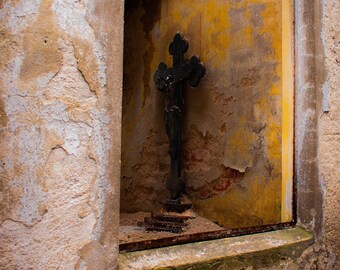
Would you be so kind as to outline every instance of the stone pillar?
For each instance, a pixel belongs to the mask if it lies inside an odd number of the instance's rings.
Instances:
[[[71,0],[5,0],[0,3],[0,143],[0,269],[115,269],[118,250],[117,238],[119,215],[120,144],[121,93],[122,77],[123,10],[124,0],[75,1]]]

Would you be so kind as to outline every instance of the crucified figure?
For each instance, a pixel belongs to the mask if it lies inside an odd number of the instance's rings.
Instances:
[[[181,149],[183,132],[182,115],[184,102],[183,97],[183,91],[187,81],[193,87],[197,86],[205,73],[205,68],[198,56],[192,56],[190,61],[184,59],[184,54],[187,50],[189,46],[188,42],[181,33],[177,32],[169,47],[169,52],[173,57],[173,67],[168,68],[164,62],[160,63],[157,70],[154,75],[154,81],[159,91],[166,92],[165,119],[166,132],[169,139],[169,154],[171,159],[170,164],[170,176],[167,181],[166,187],[170,192],[170,196],[169,203],[180,204],[180,196],[184,189],[184,182],[182,176],[182,170]]]

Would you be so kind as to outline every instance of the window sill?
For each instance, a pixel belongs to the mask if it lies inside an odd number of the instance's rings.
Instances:
[[[227,269],[239,269],[246,266],[261,267],[274,265],[281,260],[293,259],[299,256],[305,248],[313,242],[313,235],[302,228],[298,227],[256,234],[193,243],[161,248],[139,251],[123,253],[119,255],[119,269],[123,270],[127,269],[131,270],[136,269],[188,269],[214,269],[222,265],[228,267]]]

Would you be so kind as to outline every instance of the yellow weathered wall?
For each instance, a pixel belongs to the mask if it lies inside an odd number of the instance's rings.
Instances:
[[[160,207],[159,203],[166,199],[167,195],[164,184],[168,173],[167,139],[165,135],[163,120],[164,96],[155,90],[152,78],[154,72],[161,60],[171,64],[171,58],[168,52],[168,46],[177,30],[181,31],[190,42],[187,58],[196,53],[206,65],[207,73],[196,90],[187,88],[185,96],[186,109],[184,139],[184,174],[187,194],[194,203],[195,210],[200,214],[227,227],[238,227],[281,222],[281,201],[282,161],[281,157],[282,101],[282,2],[277,0],[209,1],[173,1],[153,1],[151,5],[144,2],[140,6],[132,1],[126,10],[123,116],[122,192],[121,197],[122,211],[154,210]]]

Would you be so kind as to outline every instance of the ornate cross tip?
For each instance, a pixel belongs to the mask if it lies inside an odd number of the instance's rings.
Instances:
[[[184,54],[188,49],[189,48],[189,44],[188,40],[186,40],[181,32],[177,32],[174,37],[172,42],[170,43],[169,48],[169,54],[174,56],[175,53],[180,53]]]
[[[191,86],[194,87],[198,86],[199,82],[200,84],[200,79],[205,75],[206,71],[206,69],[203,63],[201,62],[199,57],[195,55],[191,57],[190,63],[190,67],[192,71],[192,74],[189,80]]]

